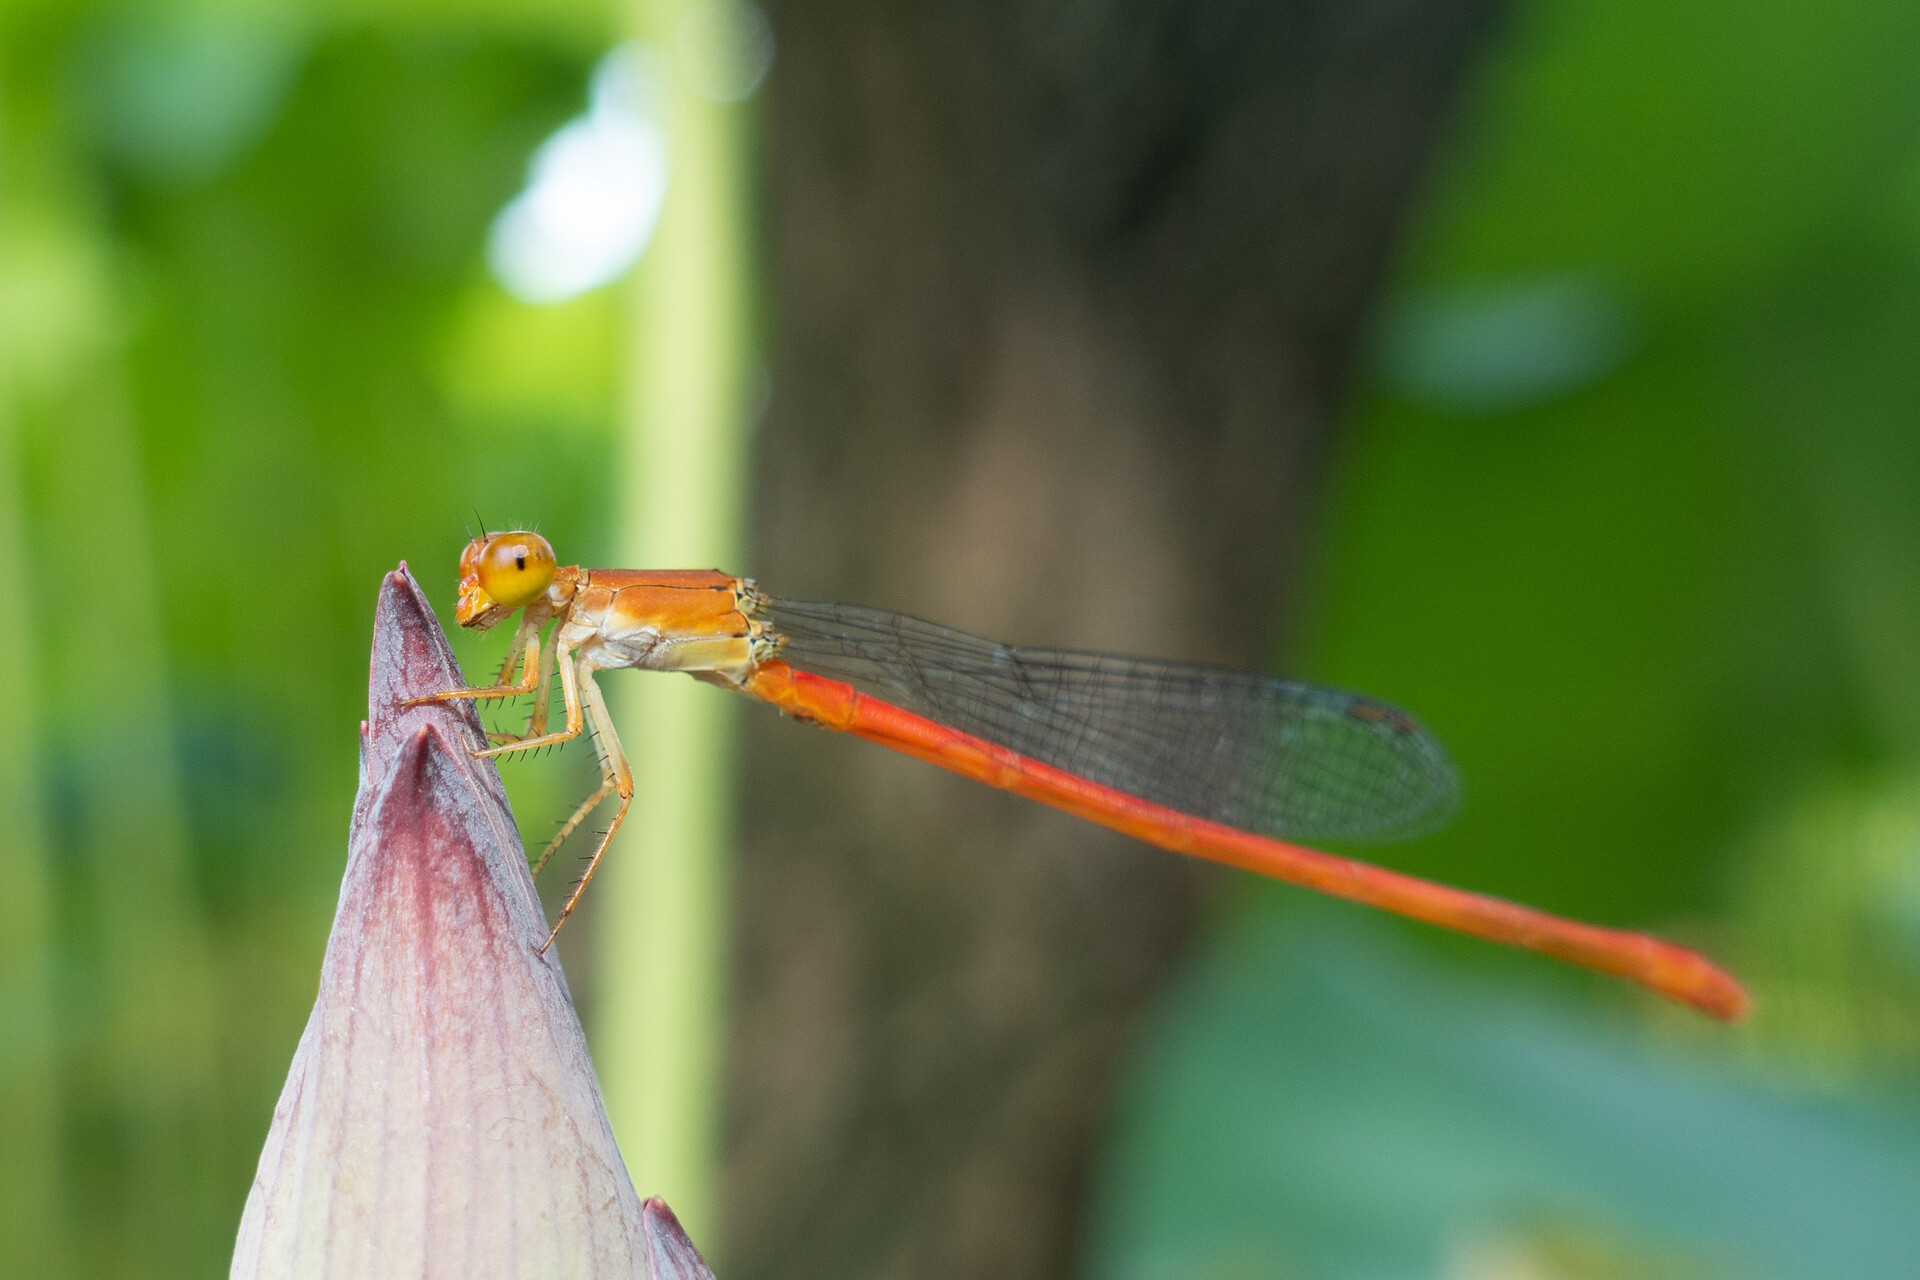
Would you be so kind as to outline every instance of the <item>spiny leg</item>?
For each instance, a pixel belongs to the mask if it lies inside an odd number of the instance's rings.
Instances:
[[[505,686],[512,682],[511,678],[516,662],[521,663],[523,673],[522,680],[529,665],[525,662],[525,651],[521,641],[521,635],[527,625],[524,616],[511,645],[510,644],[496,679],[496,686]]]
[[[496,680],[496,687],[507,687],[512,683],[515,687],[524,682],[524,674],[520,682],[512,682],[512,674],[516,662],[521,662],[523,673],[527,667],[525,650],[519,644],[519,634],[516,632],[515,643],[510,645]],[[505,743],[530,735],[536,731],[530,727],[526,733],[518,734],[495,730],[486,730],[486,737],[489,744]],[[526,626],[523,619],[522,630]]]
[[[541,951],[550,947],[594,875],[600,862],[631,806],[634,790],[632,774],[600,691],[590,670],[581,673],[580,686],[595,728],[595,740],[604,778],[603,787],[595,799],[595,804],[610,784],[618,793],[621,804],[602,837],[581,879],[572,892]],[[561,668],[563,683],[569,683],[567,666],[563,663]]]
[[[565,648],[555,639],[555,663],[559,671],[566,714],[566,728],[556,732],[535,734],[473,752],[475,758],[502,756],[568,741],[578,736],[583,729],[583,715],[571,651]]]
[[[616,788],[612,779],[606,779],[596,791],[576,809],[572,816],[566,821],[548,844],[531,869],[532,876],[536,878],[560,847],[600,802]]]
[[[452,700],[479,700],[510,697],[536,691],[539,673],[543,670],[539,635],[540,627],[532,618],[523,618],[496,683],[490,686],[459,688],[441,691],[406,701],[402,706],[411,707]],[[508,678],[517,656],[522,666],[522,676],[519,681],[510,683]]]
[[[534,700],[526,737],[531,738],[545,734],[550,709],[551,687],[559,646],[557,633],[554,644],[547,647],[541,656],[538,677],[534,692]]]
[[[556,658],[559,648],[557,643],[548,646],[542,651],[537,682],[534,689],[534,697],[527,729],[523,734],[489,732],[487,736],[490,744],[503,745],[532,740],[545,734],[550,711],[551,687]]]

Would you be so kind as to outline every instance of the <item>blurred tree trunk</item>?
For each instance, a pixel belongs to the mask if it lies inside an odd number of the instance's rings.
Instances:
[[[892,606],[1017,642],[1100,647],[1258,667],[1269,662],[1338,397],[1370,302],[1473,51],[1488,36],[1493,0],[1137,0],[1133,4],[885,3],[776,4],[780,54],[765,105],[773,321],[772,404],[760,435],[754,571],[775,591]],[[1205,874],[1198,867],[867,746],[769,717],[749,719],[749,798],[737,906],[724,1268],[729,1277],[1053,1277],[1070,1273],[1092,1143],[1130,1032],[1192,933]]]

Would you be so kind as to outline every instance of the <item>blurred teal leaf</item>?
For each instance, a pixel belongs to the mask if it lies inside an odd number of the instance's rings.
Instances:
[[[279,10],[170,8],[124,15],[104,25],[80,51],[73,75],[97,136],[108,152],[143,175],[182,185],[203,181],[220,172],[265,133],[291,85],[303,49],[300,34],[289,13]]]
[[[1449,975],[1355,914],[1317,906],[1249,912],[1211,946],[1173,999],[1123,1100],[1106,1179],[1096,1195],[1092,1280],[1317,1279],[1495,1275],[1491,1257],[1528,1257],[1532,1275],[1692,1275],[1779,1280],[1909,1278],[1920,1251],[1920,1112],[1910,1104],[1847,1104],[1795,1092],[1730,1068],[1725,1055],[1665,1044],[1466,976]],[[1568,1251],[1613,1259],[1592,1271],[1552,1262]]]
[[[1459,415],[1497,413],[1544,403],[1590,384],[1614,369],[1629,352],[1632,329],[1631,313],[1623,291],[1603,277],[1587,273],[1561,272],[1497,282],[1467,284],[1417,293],[1390,307],[1380,337],[1381,373],[1391,388],[1418,404]]]

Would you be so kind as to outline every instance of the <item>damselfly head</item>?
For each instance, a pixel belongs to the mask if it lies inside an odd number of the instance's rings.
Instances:
[[[470,541],[462,552],[456,618],[461,627],[485,630],[539,599],[554,581],[557,560],[549,543],[539,535],[526,530],[479,536]]]

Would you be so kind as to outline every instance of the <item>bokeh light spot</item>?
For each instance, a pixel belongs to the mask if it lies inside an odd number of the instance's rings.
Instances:
[[[493,274],[510,293],[528,303],[557,303],[615,281],[634,265],[650,239],[664,198],[668,176],[667,146],[651,105],[655,80],[647,51],[636,45],[624,45],[607,54],[594,73],[589,112],[563,126],[539,148],[530,164],[528,186],[498,214],[491,231],[488,254]]]

